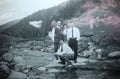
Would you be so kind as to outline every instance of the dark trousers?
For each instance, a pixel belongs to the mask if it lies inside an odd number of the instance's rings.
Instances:
[[[59,57],[61,61],[61,62],[65,64],[67,62],[68,63],[72,63],[69,61],[74,59],[74,56],[72,55],[61,55],[63,56],[59,56]]]
[[[78,52],[77,53],[78,49],[78,40],[77,42],[76,38],[71,38],[68,42],[68,44],[70,47],[74,52],[74,60],[76,61],[77,60]]]
[[[54,43],[54,52],[58,52],[57,51],[60,45],[59,41],[55,42]]]

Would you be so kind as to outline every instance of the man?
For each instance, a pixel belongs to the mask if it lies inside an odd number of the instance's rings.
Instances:
[[[69,27],[67,31],[67,35],[66,33],[68,43],[71,48],[74,52],[74,62],[77,63],[78,49],[78,42],[80,39],[80,32],[78,28],[73,26],[75,25],[73,24],[75,23],[71,22],[67,24],[70,24],[68,25]]]
[[[65,43],[62,39],[60,42],[60,46],[58,50],[54,55],[56,56],[54,57],[59,57],[61,61],[60,63],[62,64],[66,64],[67,61],[67,65],[71,64],[71,62],[69,61],[74,59],[74,51],[69,47],[67,43]]]
[[[62,31],[61,27],[62,29],[61,22],[62,21],[58,21],[56,26],[54,28],[53,26],[52,33],[52,39],[54,43],[54,50],[56,53],[58,49],[60,44],[59,44],[61,39],[62,41],[64,38],[63,33],[62,35]]]

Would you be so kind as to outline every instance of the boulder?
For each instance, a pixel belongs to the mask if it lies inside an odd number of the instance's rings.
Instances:
[[[24,70],[26,67],[24,59],[20,56],[16,56],[18,57],[14,57],[15,69],[17,71],[22,71],[20,72],[24,71]]]
[[[48,70],[44,67],[38,67],[40,68],[36,68],[41,71],[45,71]]]
[[[23,57],[19,56],[15,57],[14,56],[14,61],[16,65],[25,65],[25,61],[24,61]]]
[[[8,62],[2,61],[0,62],[0,66],[3,65],[8,65]]]
[[[120,58],[120,51],[116,51],[111,53],[108,55],[108,58]]]
[[[21,72],[25,72],[24,71],[26,67],[23,65],[15,65],[15,71]]]
[[[8,66],[6,65],[1,65],[0,67],[0,71],[4,73],[5,74],[10,74],[10,70]]]
[[[13,60],[14,56],[12,53],[5,53],[2,57],[3,60],[7,62],[11,62]]]
[[[9,77],[9,79],[27,79],[27,75],[23,73],[14,71],[13,70]]]

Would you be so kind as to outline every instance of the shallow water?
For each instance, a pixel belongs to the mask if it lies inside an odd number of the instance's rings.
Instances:
[[[58,73],[56,74],[56,78],[54,79],[120,79],[120,73],[111,71],[105,71],[91,70],[78,70],[74,71],[66,72],[62,73]]]

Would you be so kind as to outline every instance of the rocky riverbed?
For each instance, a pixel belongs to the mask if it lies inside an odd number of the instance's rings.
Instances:
[[[4,72],[1,72],[0,76],[2,76],[5,74],[7,75],[4,75],[10,79],[110,79],[120,79],[120,77],[118,73],[115,74],[115,76],[110,75],[115,72],[113,71],[117,71],[120,70],[119,66],[120,62],[119,60],[114,60],[100,59],[86,58],[79,56],[78,59],[78,63],[72,63],[75,65],[76,69],[66,70],[68,69],[63,68],[63,65],[59,64],[58,65],[58,61],[56,61],[53,55],[53,51],[52,46],[53,45],[47,46],[45,50],[49,52],[44,52],[40,45],[39,47],[39,45],[39,41],[28,41],[24,42],[20,42],[17,44],[11,47],[8,52],[4,54],[1,58],[1,63],[0,69]],[[1,78],[4,79],[6,78]]]

